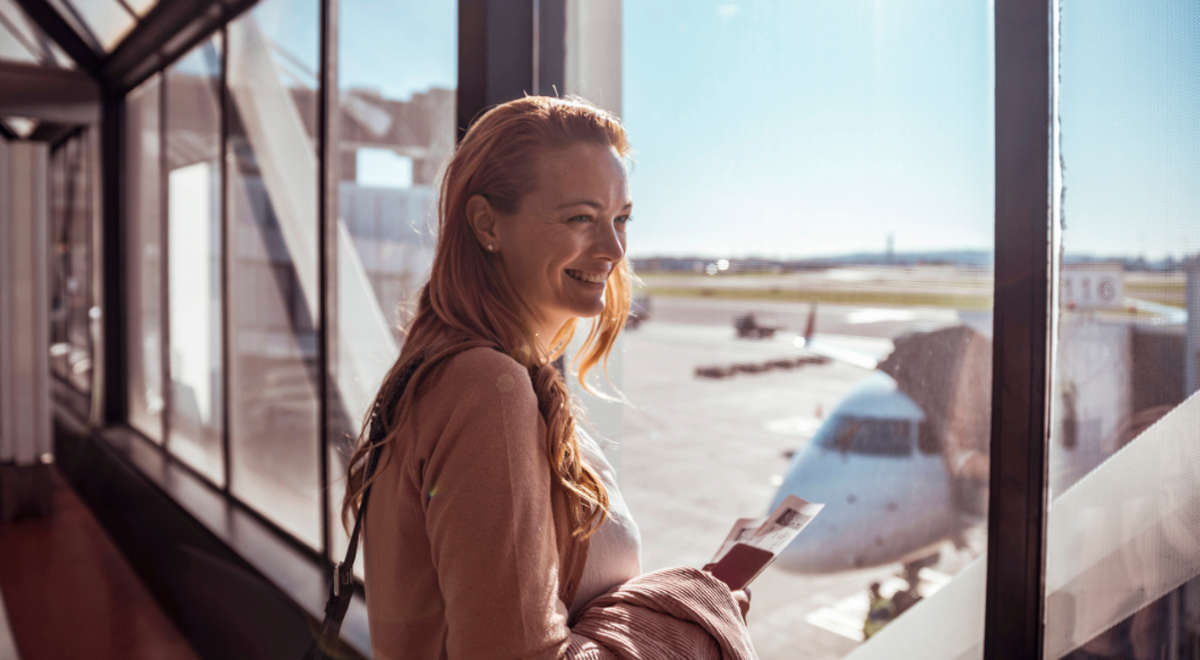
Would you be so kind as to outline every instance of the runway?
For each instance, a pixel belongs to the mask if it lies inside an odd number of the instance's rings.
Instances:
[[[623,390],[635,407],[624,411],[619,471],[622,492],[642,532],[644,571],[679,564],[705,565],[737,517],[763,515],[789,462],[785,454],[803,445],[842,396],[869,372],[840,362],[736,375],[722,379],[696,378],[696,366],[768,360],[804,354],[793,341],[808,319],[807,303],[751,303],[697,298],[656,298],[651,301],[653,319],[625,334]],[[802,658],[817,660],[840,659],[861,641],[854,623],[870,582],[878,580],[895,589],[898,565],[823,576],[798,575],[771,568],[755,582],[749,624],[760,659]],[[958,311],[943,309],[871,308],[821,305],[816,326],[820,339],[882,356],[891,350],[891,337],[915,330],[938,328],[964,321]],[[770,315],[785,328],[770,340],[736,339],[732,318],[747,311]],[[984,543],[982,533],[961,553],[947,542],[942,561],[930,571],[926,587],[939,586],[976,555]]]

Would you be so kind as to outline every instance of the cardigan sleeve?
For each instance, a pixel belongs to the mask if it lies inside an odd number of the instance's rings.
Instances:
[[[491,349],[477,348],[451,358],[437,384],[427,394],[444,399],[436,404],[451,407],[449,419],[421,468],[420,476],[428,537],[440,587],[445,602],[446,636],[445,645],[449,659],[494,660],[560,658],[569,644],[566,610],[558,600],[559,562],[551,500],[551,475],[537,399],[526,371],[512,359]]]

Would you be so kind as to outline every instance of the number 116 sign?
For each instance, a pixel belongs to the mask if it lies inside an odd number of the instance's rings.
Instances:
[[[1080,265],[1063,267],[1061,273],[1062,280],[1060,294],[1062,305],[1070,309],[1116,309],[1124,307],[1124,269],[1118,265]]]

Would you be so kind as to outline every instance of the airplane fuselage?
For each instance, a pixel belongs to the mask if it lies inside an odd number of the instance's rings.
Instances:
[[[924,413],[887,374],[874,370],[843,399],[804,448],[796,453],[770,508],[774,508],[790,493],[811,501],[825,503],[826,508],[776,560],[776,566],[803,573],[829,573],[918,559],[932,553],[938,544],[962,528],[962,519],[954,505],[953,486],[941,452],[924,453],[916,440]]]

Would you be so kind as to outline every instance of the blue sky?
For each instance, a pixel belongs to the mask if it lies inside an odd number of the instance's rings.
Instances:
[[[860,0],[708,2],[692,0],[627,0],[624,4],[623,113],[638,153],[632,181],[636,215],[630,238],[632,254],[699,253],[727,256],[756,254],[780,257],[882,250],[890,233],[898,250],[992,248],[993,129],[991,13],[986,0],[864,1]]]
[[[631,181],[637,209],[629,240],[632,255],[702,253],[717,256],[759,255],[785,257],[882,250],[890,233],[898,251],[993,248],[993,9],[990,0],[623,0],[623,113],[637,153]],[[1064,0],[1062,110],[1068,252],[1157,257],[1200,251],[1200,29],[1200,3],[1159,0]],[[456,85],[456,1],[341,0],[341,86],[375,87],[387,96],[402,99],[433,86]],[[281,35],[305,33],[290,12],[277,12]],[[280,7],[305,8],[311,0],[271,0]]]
[[[1065,195],[1063,244],[1067,253],[1142,256],[1152,259],[1200,252],[1200,2],[1178,0],[1065,0],[1062,9],[1062,75],[1060,103]]]

